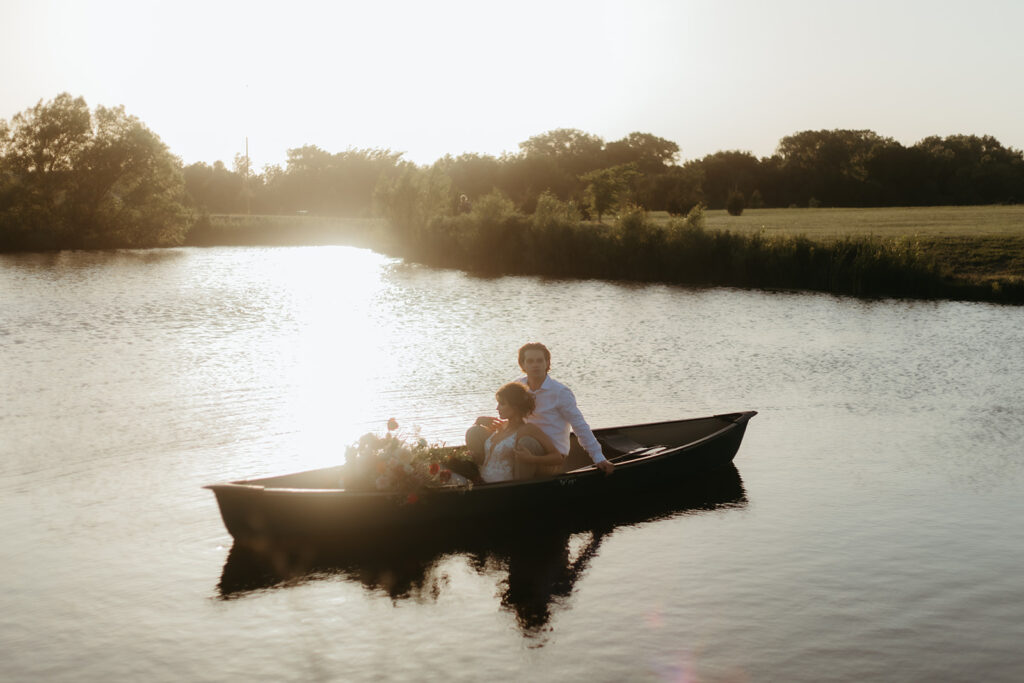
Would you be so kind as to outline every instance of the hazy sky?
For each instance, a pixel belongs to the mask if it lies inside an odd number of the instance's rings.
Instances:
[[[0,0],[0,118],[7,118],[63,91],[83,96],[90,106],[122,104],[156,133],[186,162],[232,160],[248,140],[254,165],[284,162],[287,149],[311,143],[334,153],[352,147],[390,148],[421,165],[446,154],[516,152],[520,141],[555,128],[578,128],[612,142],[634,131],[651,133],[679,143],[683,160],[730,148],[770,156],[781,137],[804,129],[866,128],[909,145],[930,134],[991,134],[1007,146],[1024,149],[1024,0],[863,0],[846,2],[782,0],[600,0],[488,2],[484,0],[224,2],[117,0]]]

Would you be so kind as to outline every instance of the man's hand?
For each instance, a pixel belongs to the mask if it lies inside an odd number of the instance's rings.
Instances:
[[[614,464],[606,460],[602,460],[594,464],[596,468],[602,471],[606,476],[611,475],[614,471]]]

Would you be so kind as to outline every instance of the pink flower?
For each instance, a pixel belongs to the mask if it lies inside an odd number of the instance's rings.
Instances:
[[[387,428],[388,432],[397,430],[399,426],[396,419],[392,417],[388,420],[387,424]]]

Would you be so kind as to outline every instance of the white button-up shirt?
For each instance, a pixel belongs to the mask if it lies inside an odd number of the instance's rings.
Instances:
[[[535,411],[528,417],[527,421],[537,426],[552,440],[556,448],[564,455],[568,454],[570,447],[570,430],[575,433],[581,445],[587,452],[595,463],[605,460],[601,446],[578,408],[574,394],[568,387],[547,376],[540,388],[533,391],[536,401]],[[529,388],[528,377],[524,376],[516,380]]]

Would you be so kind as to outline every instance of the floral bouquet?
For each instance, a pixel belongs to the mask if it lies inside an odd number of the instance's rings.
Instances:
[[[442,444],[430,444],[415,431],[411,440],[399,435],[397,421],[392,417],[387,424],[387,433],[382,437],[374,433],[364,434],[358,442],[347,447],[346,458],[341,477],[341,486],[345,489],[367,491],[388,491],[405,494],[407,503],[415,503],[424,489],[453,485],[472,487],[472,482],[448,468],[453,461],[468,460],[468,454],[462,449],[447,447]]]

